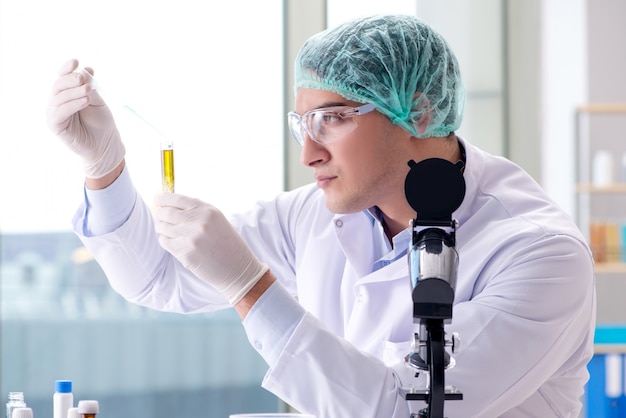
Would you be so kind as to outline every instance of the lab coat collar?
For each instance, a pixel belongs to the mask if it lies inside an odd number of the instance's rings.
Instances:
[[[372,219],[364,212],[351,214],[335,215],[333,221],[336,236],[342,250],[348,262],[357,276],[360,278],[370,273],[374,262],[373,227]]]
[[[407,277],[408,273],[408,264],[405,256],[376,271],[372,272],[373,266],[375,261],[374,257],[373,228],[380,226],[374,224],[370,215],[366,211],[353,214],[335,215],[333,220],[336,236],[348,263],[357,277],[357,284],[389,281]]]
[[[483,156],[479,150],[463,138],[457,135],[459,141],[465,149],[465,164],[463,174],[466,186],[465,196],[461,204],[452,215],[452,218],[458,221],[460,227],[472,214],[471,209],[473,197],[477,195],[478,189],[478,183],[477,179],[481,177],[484,165],[483,162]]]

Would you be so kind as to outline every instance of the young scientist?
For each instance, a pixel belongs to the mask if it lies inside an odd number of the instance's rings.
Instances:
[[[296,107],[288,117],[293,136],[302,146],[300,162],[311,169],[316,183],[280,195],[228,220],[218,209],[205,202],[179,194],[163,193],[156,198],[154,214],[137,194],[124,161],[124,147],[109,110],[96,91],[91,90],[75,59],[64,64],[54,85],[48,113],[48,126],[83,160],[86,175],[85,201],[74,219],[75,230],[103,268],[113,288],[131,302],[159,310],[186,313],[204,312],[234,306],[241,317],[250,342],[270,366],[262,385],[299,410],[324,418],[407,418],[425,405],[420,402],[407,402],[402,388],[419,384],[403,359],[410,351],[414,321],[406,250],[411,239],[409,221],[416,216],[405,195],[404,184],[409,168],[407,162],[435,157],[462,164],[467,194],[453,216],[459,224],[455,238],[459,261],[452,323],[446,327],[447,333],[458,332],[462,340],[455,367],[446,372],[446,383],[458,387],[465,399],[444,404],[447,417],[578,417],[587,376],[586,364],[592,356],[595,315],[595,295],[592,256],[581,234],[572,221],[523,170],[506,159],[485,153],[454,133],[461,124],[465,94],[457,61],[445,40],[429,26],[414,17],[395,15],[361,18],[320,33],[307,40],[297,56],[295,81]]]

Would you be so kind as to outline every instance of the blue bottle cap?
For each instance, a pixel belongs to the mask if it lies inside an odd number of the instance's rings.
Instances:
[[[72,381],[68,380],[57,380],[55,383],[55,391],[59,393],[71,393],[72,391]]]

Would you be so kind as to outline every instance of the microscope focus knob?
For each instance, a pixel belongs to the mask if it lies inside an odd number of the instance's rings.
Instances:
[[[451,350],[453,354],[457,353],[457,352],[460,347],[461,342],[458,333],[454,332],[453,334],[452,332],[451,346]]]

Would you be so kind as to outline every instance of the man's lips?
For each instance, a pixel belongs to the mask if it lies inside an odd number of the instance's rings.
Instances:
[[[336,178],[336,176],[320,175],[315,175],[317,182],[318,187],[323,188],[327,187],[330,182],[334,179]]]

